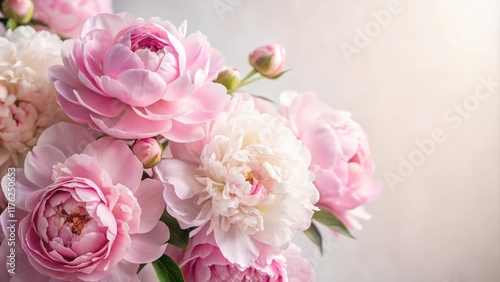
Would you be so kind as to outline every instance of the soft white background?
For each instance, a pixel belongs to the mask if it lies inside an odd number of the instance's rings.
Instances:
[[[364,29],[374,19],[372,13],[387,9],[388,0],[218,0],[234,6],[223,14],[217,12],[213,0],[174,1],[170,0],[115,0],[115,11],[128,11],[139,17],[159,16],[178,25],[187,18],[189,32],[200,30],[207,35],[212,44],[226,56],[227,64],[238,67],[244,72],[249,70],[246,61],[247,55],[254,47],[271,42],[283,43],[288,53],[288,66],[293,70],[277,81],[263,81],[248,89],[275,98],[283,89],[312,90],[333,107],[350,111],[369,134],[373,153],[377,163],[377,177],[384,185],[380,198],[366,207],[374,218],[364,223],[364,230],[355,233],[357,240],[326,236],[326,254],[322,259],[302,235],[296,240],[302,245],[304,255],[310,259],[317,272],[317,281],[361,282],[377,281],[500,282],[500,261],[499,124],[498,118],[500,86],[495,87],[496,93],[481,102],[456,129],[442,117],[444,113],[474,93],[480,77],[489,77],[498,82],[500,8],[499,1],[432,0],[401,0],[401,13],[392,16],[391,22],[363,48],[348,61],[340,49],[341,42],[353,44],[356,28]],[[397,174],[401,156],[406,159],[418,148],[414,141],[430,138],[435,128],[441,128],[448,137],[401,183],[390,185],[385,178],[387,171]]]

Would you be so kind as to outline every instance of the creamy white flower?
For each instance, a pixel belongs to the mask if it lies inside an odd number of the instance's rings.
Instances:
[[[56,122],[64,119],[64,115],[57,104],[55,90],[48,78],[48,69],[51,65],[62,64],[60,56],[61,42],[59,37],[46,31],[36,32],[32,27],[22,26],[14,30],[8,30],[3,37],[0,37],[0,82],[0,170],[3,171],[8,165],[21,166],[26,154],[36,142],[43,130]]]
[[[206,140],[201,142],[201,153],[190,160],[185,153],[193,150],[200,146],[200,142],[186,145],[173,144],[171,149],[175,159],[164,160],[157,169],[159,177],[166,184],[165,197],[169,211],[185,227],[209,225],[208,233],[213,232],[217,244],[226,258],[231,262],[246,266],[251,265],[257,257],[264,246],[273,246],[283,249],[287,247],[291,240],[294,232],[302,231],[308,228],[319,196],[308,170],[311,160],[309,152],[280,119],[266,114],[260,114],[254,107],[253,101],[250,97],[237,94],[233,98],[230,109],[218,117],[212,125]]]

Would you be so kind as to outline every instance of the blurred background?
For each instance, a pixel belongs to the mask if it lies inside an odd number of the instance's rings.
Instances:
[[[179,25],[187,19],[189,32],[201,31],[207,35],[212,45],[225,55],[227,64],[237,67],[244,73],[250,71],[246,58],[253,48],[272,42],[281,43],[287,49],[289,72],[277,81],[262,81],[246,89],[274,99],[285,89],[312,90],[335,109],[349,110],[369,134],[372,150],[377,166],[376,176],[384,186],[380,197],[366,207],[373,216],[371,220],[362,222],[364,230],[354,232],[356,240],[325,235],[325,253],[322,258],[305,236],[297,236],[296,240],[302,247],[304,256],[310,260],[317,273],[317,281],[362,282],[376,281],[403,282],[491,282],[500,281],[500,202],[499,107],[500,79],[499,74],[500,4],[498,0],[467,1],[463,0],[256,0],[116,0],[115,12],[128,11],[139,17],[158,16]]]

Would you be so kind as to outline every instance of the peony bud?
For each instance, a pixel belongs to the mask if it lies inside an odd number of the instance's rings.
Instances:
[[[276,78],[283,74],[285,65],[285,57],[286,55],[285,50],[282,45],[276,44],[271,44],[263,46],[257,48],[250,54],[249,59],[250,64],[254,67],[254,69],[262,75],[268,78]]]
[[[145,168],[150,168],[158,164],[162,158],[163,148],[157,140],[153,138],[145,138],[136,140],[132,146],[132,151],[135,156],[139,159]]]
[[[223,85],[230,91],[237,89],[240,84],[241,81],[240,74],[239,70],[236,69],[231,67],[224,66],[224,67],[220,73],[219,73],[217,78],[215,82],[219,83]]]
[[[2,3],[2,12],[9,18],[13,18],[17,23],[24,24],[30,22],[33,17],[35,11],[34,7],[34,3],[30,0],[7,0]]]

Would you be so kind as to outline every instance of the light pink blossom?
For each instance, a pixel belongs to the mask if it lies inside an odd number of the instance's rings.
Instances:
[[[184,275],[186,281],[195,282],[203,282],[207,281],[220,282],[224,281],[231,282],[249,281],[286,282],[290,281],[310,282],[314,282],[314,273],[311,266],[306,259],[300,257],[300,248],[293,244],[281,254],[272,255],[269,260],[267,252],[272,250],[263,249],[260,255],[252,265],[244,267],[238,264],[232,263],[225,258],[212,236],[205,236],[203,230],[191,239],[188,249],[184,250],[173,247],[168,247],[166,253],[178,263]]]
[[[105,14],[87,20],[80,39],[64,41],[62,54],[64,66],[55,67],[50,70],[50,75],[59,94],[58,100],[64,110],[74,121],[88,124],[93,128],[118,138],[135,139],[155,136],[160,134],[168,139],[181,142],[194,141],[202,138],[204,134],[203,124],[212,119],[222,110],[227,100],[226,90],[222,85],[212,82],[223,65],[223,59],[219,52],[211,48],[205,36],[198,32],[185,37],[186,25],[176,28],[169,22],[154,18],[148,20],[136,19],[130,14],[122,13],[117,15]]]
[[[278,250],[286,248],[292,239],[294,232],[299,232],[308,228],[319,196],[309,173],[310,156],[308,151],[280,119],[266,114],[261,114],[256,110],[250,95],[235,94],[226,111],[221,114],[209,126],[207,136],[201,141],[183,144],[170,142],[173,158],[163,160],[154,168],[157,176],[165,185],[164,195],[168,212],[178,220],[182,228],[199,227],[195,233],[205,226],[209,226],[207,233],[213,233],[217,245],[224,256],[231,262],[244,267],[252,265],[263,249],[272,246]]]
[[[101,13],[113,13],[112,0],[33,0],[35,7],[35,14],[34,18],[48,25],[51,31],[68,38],[75,37],[79,35],[86,20],[91,17]]]
[[[18,257],[16,274],[26,280],[37,281],[45,276],[63,280],[72,280],[79,279],[89,281],[132,281],[139,264],[150,262],[160,257],[164,251],[169,237],[169,229],[159,219],[165,207],[165,203],[161,197],[163,188],[160,182],[151,179],[141,180],[143,170],[142,165],[133,154],[125,142],[108,137],[95,140],[93,133],[80,126],[66,123],[58,123],[45,131],[40,137],[38,143],[28,155],[23,169],[18,169],[16,175],[16,206],[28,214],[20,221],[22,213],[16,213],[19,224],[19,239],[28,261],[22,261],[23,256]],[[2,187],[7,197],[7,177],[2,178]],[[7,254],[0,254],[3,258]]]
[[[7,31],[4,37],[0,37],[0,96],[0,173],[4,174],[8,166],[21,167],[27,153],[36,143],[39,136],[46,128],[55,123],[67,119],[56,101],[56,91],[48,79],[48,66],[62,64],[60,56],[61,41],[59,37],[46,31],[37,32],[29,26],[22,26],[13,30]]]
[[[330,211],[342,220],[351,228],[359,229],[360,225],[354,218],[358,217],[369,219],[368,215],[361,206],[378,196],[380,189],[379,183],[372,178],[375,167],[369,148],[367,136],[358,123],[353,120],[348,112],[334,110],[324,103],[320,101],[314,93],[308,93],[284,92],[280,98],[281,105],[280,113],[297,136],[311,152],[312,160],[310,168],[315,174],[314,182],[320,193],[320,199],[317,205]]]

